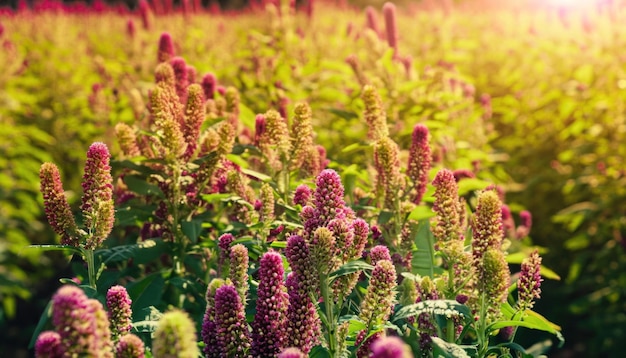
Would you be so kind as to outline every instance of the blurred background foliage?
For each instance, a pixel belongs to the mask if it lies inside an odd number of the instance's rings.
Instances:
[[[300,11],[294,16],[279,17],[276,12],[206,13],[185,16],[179,13],[152,17],[149,29],[143,27],[138,13],[85,13],[80,15],[25,12],[1,18],[0,114],[0,322],[2,351],[23,354],[39,315],[69,265],[69,257],[30,250],[27,245],[57,242],[43,217],[38,174],[40,164],[48,160],[59,164],[70,202],[77,208],[85,149],[96,139],[116,148],[112,133],[114,123],[135,121],[152,83],[158,36],[164,31],[172,33],[178,52],[201,73],[213,72],[221,84],[238,88],[247,116],[306,99],[312,106],[318,143],[324,146],[337,167],[364,162],[366,154],[359,147],[366,129],[361,117],[360,76],[376,84],[383,98],[393,134],[405,149],[414,123],[423,122],[437,131],[434,139],[441,154],[469,159],[455,162],[457,169],[468,169],[505,187],[514,212],[525,208],[533,212],[532,242],[547,248],[544,262],[562,276],[562,281],[547,281],[537,310],[563,326],[567,347],[555,354],[562,356],[619,356],[626,327],[626,174],[623,159],[626,155],[626,66],[622,48],[626,47],[625,13],[618,1],[589,2],[588,9],[546,2],[540,7],[525,6],[530,2],[510,2],[506,12],[495,2],[483,1],[399,2],[399,53],[407,65],[395,61],[382,33],[369,32],[363,7],[371,4],[378,12],[378,28],[385,29],[379,2],[316,4],[312,19]],[[360,74],[346,60],[349,56],[358,64]],[[130,19],[136,31],[132,35],[127,26]]]

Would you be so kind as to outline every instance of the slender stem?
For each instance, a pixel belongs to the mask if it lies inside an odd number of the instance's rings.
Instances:
[[[330,295],[329,291],[328,283],[328,279],[327,275],[323,274],[320,277],[320,287],[322,295],[324,302],[326,314],[328,325],[327,329],[328,333],[327,338],[328,349],[331,357],[335,357],[336,351],[336,341],[335,343],[336,335],[336,324],[333,311],[333,306]]]
[[[174,256],[174,269],[175,273],[180,274],[184,273],[184,267],[185,245],[184,237],[179,229],[179,219],[180,221],[179,204],[181,199],[180,180],[181,169],[179,165],[175,165],[173,173],[173,186],[172,211],[173,220],[172,225],[172,232],[176,246],[177,252]]]
[[[481,292],[480,297],[481,304],[480,307],[480,313],[478,329],[479,352],[478,356],[479,358],[484,357],[488,349],[488,344],[489,340],[487,336],[486,327],[486,307],[485,292]]]
[[[88,276],[89,286],[94,289],[96,289],[96,278],[95,263],[95,259],[94,250],[88,249],[84,250],[83,251],[84,257],[87,263],[88,269]]]

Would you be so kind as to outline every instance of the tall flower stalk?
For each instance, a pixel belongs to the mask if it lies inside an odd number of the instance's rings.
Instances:
[[[114,214],[113,191],[109,152],[107,146],[100,142],[95,142],[89,147],[82,182],[83,193],[81,207],[84,226],[83,230],[78,228],[64,193],[62,184],[57,166],[51,163],[44,163],[40,168],[41,189],[44,199],[44,207],[49,222],[57,234],[61,235],[61,243],[72,247],[84,257],[88,267],[88,282],[91,287],[96,288],[96,273],[94,252],[110,234],[115,219]]]

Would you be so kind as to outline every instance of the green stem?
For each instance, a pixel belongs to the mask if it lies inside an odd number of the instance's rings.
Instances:
[[[173,221],[172,224],[172,232],[177,251],[173,258],[174,262],[174,273],[181,275],[185,272],[184,271],[185,242],[181,230],[179,230],[179,219],[180,221],[179,205],[181,197],[180,192],[180,180],[181,168],[176,164],[173,174],[173,182],[174,186],[172,202],[171,204]]]
[[[331,357],[335,357],[336,353],[336,324],[333,312],[333,306],[329,291],[328,282],[327,276],[325,274],[320,276],[320,286],[321,292],[324,302],[325,308],[325,312],[327,319],[328,325],[327,330],[328,334],[327,337],[327,341],[329,353]]]
[[[86,249],[88,250],[83,250],[83,254],[88,267],[88,276],[89,286],[95,290],[96,288],[96,278],[95,263],[95,259],[94,250],[92,250]]]
[[[485,304],[486,306],[485,293],[481,291],[480,298],[480,315],[478,325],[478,330],[477,334],[478,334],[479,351],[478,358],[484,357],[487,352],[489,344],[488,345],[489,340],[487,336],[486,327],[486,313],[487,315]]]

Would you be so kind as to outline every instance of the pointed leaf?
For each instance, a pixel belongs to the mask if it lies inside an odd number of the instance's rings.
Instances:
[[[371,271],[375,267],[361,260],[354,260],[356,261],[351,261],[343,265],[338,269],[329,275],[329,280],[330,282],[334,281],[338,277],[357,272],[364,270]]]

